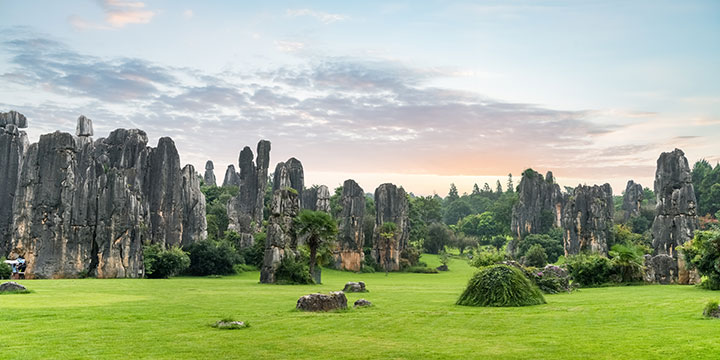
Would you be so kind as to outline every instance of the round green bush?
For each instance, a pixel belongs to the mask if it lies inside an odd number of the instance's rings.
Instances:
[[[546,303],[543,295],[540,290],[527,279],[520,270],[510,266],[499,264],[483,268],[471,278],[466,289],[455,304],[469,306],[502,307],[511,307],[537,305]]]

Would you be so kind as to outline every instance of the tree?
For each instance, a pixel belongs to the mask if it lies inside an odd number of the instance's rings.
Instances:
[[[451,202],[455,201],[455,200],[459,199],[459,196],[458,191],[455,184],[453,183],[451,183],[450,187],[449,192],[446,198],[446,201]]]
[[[314,211],[305,209],[300,211],[299,215],[296,218],[296,229],[298,236],[307,237],[306,242],[310,250],[309,268],[311,276],[313,275],[317,258],[318,249],[322,246],[332,242],[337,233],[337,225],[330,215],[321,211]]]
[[[463,233],[458,233],[454,235],[455,240],[454,243],[458,249],[461,255],[463,254],[466,249],[471,249],[476,247],[480,243],[476,237],[467,235]]]
[[[518,242],[517,249],[517,257],[527,256],[527,253],[533,245],[537,244],[542,246],[547,255],[547,260],[551,263],[556,262],[560,255],[564,255],[564,249],[561,234],[559,238],[550,236],[546,234],[532,234],[528,235]]]
[[[512,177],[512,173],[508,174],[508,180],[507,187],[506,191],[510,193],[513,193],[514,191],[514,187]]]
[[[623,282],[642,281],[644,262],[644,253],[641,246],[626,243],[624,244],[617,244],[613,245],[609,253],[613,263],[619,272]]]
[[[530,247],[525,255],[524,259],[524,263],[526,266],[541,267],[545,267],[547,264],[547,255],[545,249],[539,244],[535,244]]]
[[[499,180],[497,180],[496,185],[496,193],[498,194],[502,194],[503,192],[502,186]]]
[[[712,290],[720,290],[720,260],[720,230],[710,230],[708,231],[695,231],[693,239],[679,248],[690,268],[696,268],[701,275],[707,277],[702,286]]]
[[[341,214],[343,209],[343,205],[341,202],[342,194],[343,190],[343,186],[339,186],[335,188],[333,195],[330,198],[330,205],[331,213],[334,218],[338,218]]]
[[[488,183],[487,182],[485,183],[484,184],[482,192],[487,193],[492,193],[492,191]]]
[[[423,247],[426,252],[432,254],[438,254],[440,250],[444,250],[445,246],[451,244],[453,235],[446,225],[439,223],[432,223],[428,228],[428,232],[424,242],[423,243]]]
[[[480,194],[480,190],[476,182],[473,186],[472,195],[476,195]]]
[[[444,218],[444,222],[449,225],[456,224],[459,220],[472,213],[472,209],[468,203],[465,199],[460,199],[449,204],[446,210]]]

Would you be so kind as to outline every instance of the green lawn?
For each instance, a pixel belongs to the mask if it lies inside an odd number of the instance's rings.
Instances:
[[[120,358],[214,359],[219,358],[262,359],[302,358],[423,359],[433,358],[614,359],[662,358],[703,359],[720,359],[720,321],[702,319],[703,304],[710,299],[720,299],[720,294],[687,286],[645,286],[584,289],[574,293],[546,296],[547,305],[519,308],[473,308],[453,305],[474,270],[461,260],[452,260],[449,272],[438,274],[358,274],[323,270],[324,285],[310,286],[260,285],[258,271],[225,278],[178,278],[167,280],[21,280],[33,293],[0,296],[0,358],[25,359]],[[362,297],[374,302],[375,307],[330,313],[305,313],[294,311],[296,300],[304,294],[342,289],[346,281],[366,281],[370,293],[348,295],[349,304]],[[228,316],[251,323],[251,328],[228,331],[209,327],[213,322]],[[425,256],[424,260],[437,266],[437,258]]]

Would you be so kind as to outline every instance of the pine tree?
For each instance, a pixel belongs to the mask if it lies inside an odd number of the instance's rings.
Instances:
[[[503,190],[501,184],[499,180],[497,180],[496,187],[496,193],[501,194],[503,193]]]
[[[454,183],[451,183],[448,195],[446,199],[450,201],[453,201],[459,199],[459,196],[458,191]]]
[[[512,175],[511,172],[508,176],[507,192],[509,193],[513,193],[514,191],[514,187],[512,177]]]
[[[480,192],[480,190],[476,182],[473,186],[472,195],[478,195]]]
[[[492,193],[492,191],[488,183],[486,182],[484,185],[483,189],[482,191],[486,193]]]

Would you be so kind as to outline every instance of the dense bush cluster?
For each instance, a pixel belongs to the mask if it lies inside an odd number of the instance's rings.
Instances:
[[[168,249],[164,249],[158,244],[152,244],[143,246],[143,255],[145,271],[146,276],[150,278],[166,278],[174,276],[182,272],[190,266],[190,259],[187,253],[178,247],[173,247]]]
[[[457,305],[498,307],[521,306],[544,304],[545,300],[540,290],[517,268],[502,264],[484,267],[471,278],[466,289],[457,301]]]
[[[0,257],[0,279],[9,279],[11,276],[12,270],[10,266],[4,262],[7,259],[3,257]]]
[[[197,242],[189,246],[190,265],[188,271],[192,275],[198,276],[217,275],[230,275],[235,273],[234,265],[241,263],[240,257],[236,252],[234,247],[229,243],[225,241],[214,241],[209,239],[204,241]]]
[[[277,280],[276,283],[289,285],[296,284],[313,284],[315,283],[310,273],[307,259],[303,256],[285,256],[281,261],[278,269],[275,274]]]
[[[689,267],[697,269],[700,274],[706,278],[702,284],[703,287],[713,290],[720,290],[720,230],[710,230],[708,231],[696,231],[693,239],[680,248],[683,255],[687,261]]]

